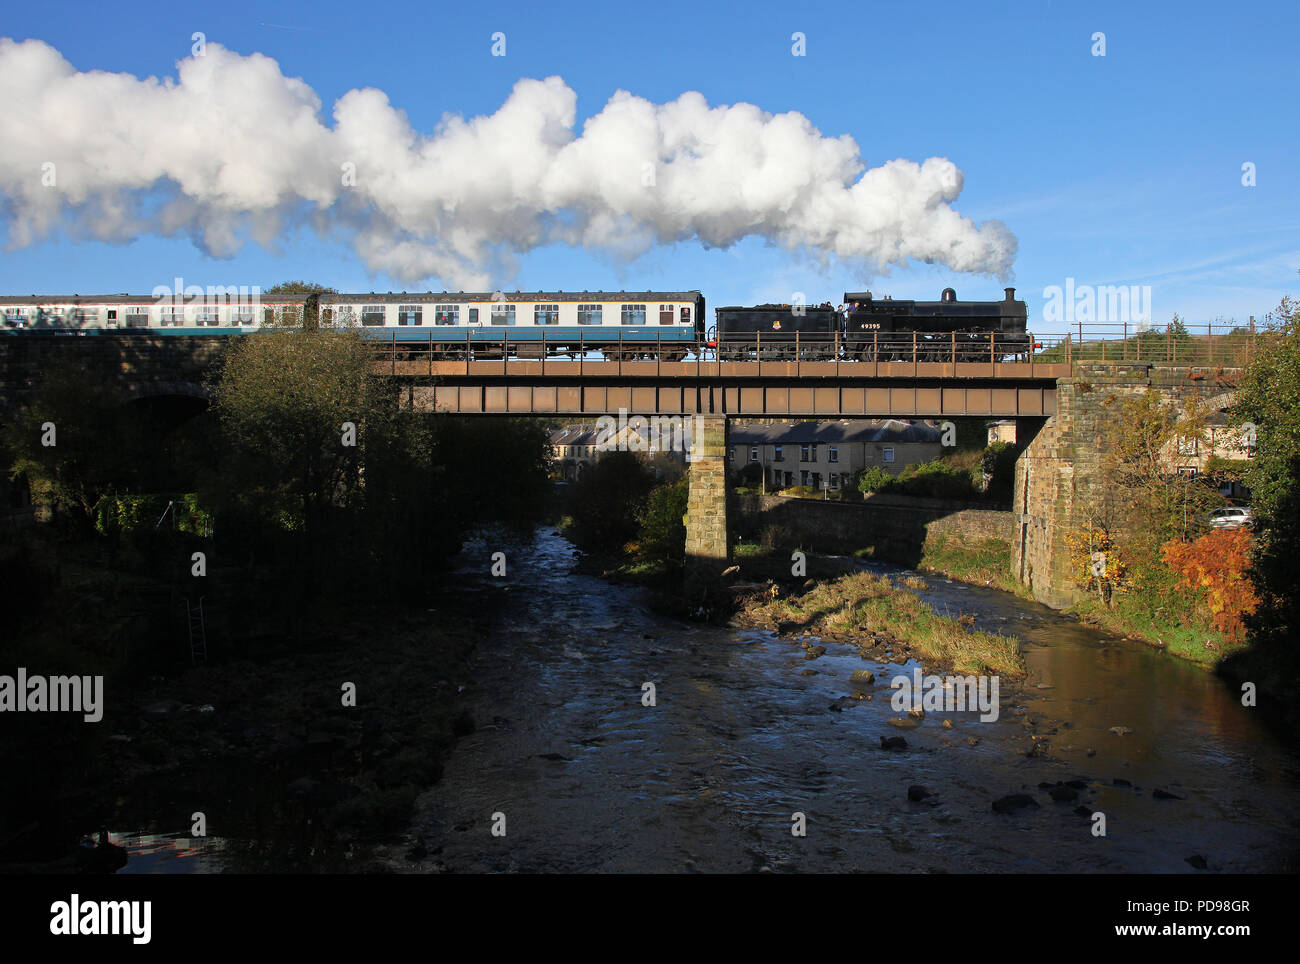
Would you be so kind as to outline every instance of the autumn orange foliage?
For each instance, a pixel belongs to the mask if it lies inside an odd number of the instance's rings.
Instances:
[[[1181,585],[1205,596],[1213,626],[1232,640],[1240,639],[1244,628],[1243,617],[1254,610],[1259,601],[1254,588],[1246,574],[1251,536],[1245,528],[1216,529],[1190,542],[1171,540],[1163,545],[1163,559],[1172,571],[1181,576]]]

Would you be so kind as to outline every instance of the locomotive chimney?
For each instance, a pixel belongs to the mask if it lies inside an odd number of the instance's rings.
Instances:
[[[1014,300],[1015,290],[1017,290],[1013,287],[1009,287],[1004,289],[1005,295],[1005,300],[1009,302]]]

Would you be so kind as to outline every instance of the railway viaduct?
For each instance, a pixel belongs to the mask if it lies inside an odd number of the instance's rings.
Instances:
[[[602,361],[539,359],[448,360],[380,347],[375,369],[395,381],[403,405],[418,411],[464,415],[590,416],[617,413],[678,417],[692,424],[686,549],[692,579],[705,584],[727,567],[731,545],[726,490],[729,419],[737,417],[795,417],[815,420],[848,417],[985,417],[1027,420],[1042,426],[1017,461],[1014,496],[1013,574],[1043,602],[1063,608],[1073,601],[1065,536],[1091,500],[1108,497],[1093,485],[1100,459],[1098,426],[1114,411],[1102,403],[1106,395],[1154,389],[1176,398],[1195,393],[1212,399],[1231,393],[1242,358],[1222,358],[1218,364],[1192,364],[1174,357],[1097,360],[1063,339],[1064,350],[1010,360],[962,361],[955,351],[948,361],[827,362],[823,361]],[[167,397],[204,398],[224,343],[221,337],[82,337],[30,336],[0,338],[0,419],[30,396],[42,369],[55,358],[115,374],[130,398]]]

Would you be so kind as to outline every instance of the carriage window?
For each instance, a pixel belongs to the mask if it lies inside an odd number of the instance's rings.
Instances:
[[[382,326],[385,322],[385,310],[383,305],[363,305],[361,311],[361,322],[363,326]]]
[[[184,309],[175,307],[164,307],[160,309],[159,322],[160,326],[180,326],[183,322],[183,315]]]
[[[468,324],[474,325],[478,323],[479,319],[479,309],[475,308],[470,308],[468,311]]]
[[[683,324],[689,324],[691,320],[691,308],[685,306],[681,308],[681,320]]]
[[[559,309],[558,304],[540,304],[535,306],[534,313],[534,321],[535,325],[559,325]]]
[[[144,328],[148,327],[148,316],[147,312],[137,312],[133,313],[129,311],[125,314],[126,328]]]
[[[446,326],[459,324],[459,318],[460,306],[455,304],[445,305],[437,305],[435,309],[435,324]]]
[[[422,306],[418,305],[400,305],[398,311],[398,324],[405,326],[418,326],[422,325]]]
[[[515,323],[515,316],[516,306],[512,304],[495,303],[491,309],[490,324],[494,326],[513,326]]]
[[[218,310],[215,306],[196,309],[196,324],[199,326],[219,326],[219,319]]]
[[[675,314],[672,305],[665,305],[661,304],[659,307],[659,325],[673,325]]]
[[[114,323],[117,319],[117,309],[107,309],[107,320]]]
[[[250,305],[234,305],[231,310],[231,325],[251,325],[255,323],[256,319],[256,310],[254,306]]]
[[[602,325],[602,310],[603,306],[599,304],[579,304],[577,307],[579,325]]]
[[[621,311],[621,325],[646,325],[646,306],[643,304],[639,305],[633,304],[623,304]]]

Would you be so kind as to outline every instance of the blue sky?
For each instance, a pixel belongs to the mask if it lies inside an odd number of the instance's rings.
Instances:
[[[1040,319],[1045,286],[1066,284],[1150,284],[1156,324],[1179,312],[1192,323],[1264,315],[1286,294],[1300,294],[1300,193],[1298,189],[1295,46],[1300,8],[1295,2],[1219,3],[710,3],[602,4],[251,3],[231,0],[219,4],[46,2],[7,7],[0,36],[46,41],[78,69],[173,76],[196,31],[240,54],[263,53],[317,91],[327,123],[335,100],[353,88],[379,87],[418,131],[431,132],[446,112],[470,116],[497,111],[519,78],[558,75],[577,93],[578,128],[620,88],[659,104],[699,90],[711,105],[749,102],[770,113],[799,111],[826,136],[851,135],[869,167],[897,158],[947,157],[965,173],[965,188],[952,207],[972,220],[1001,219],[1019,240],[1012,283]],[[1002,280],[916,263],[866,281],[833,260],[828,266],[753,237],[720,250],[689,242],[658,246],[629,264],[597,251],[552,244],[522,255],[508,289],[701,289],[712,306],[787,299],[794,290],[820,302],[865,285],[882,295],[933,298],[949,284],[965,299],[1001,298]],[[122,245],[80,240],[59,234],[1,256],[0,292],[122,291],[144,293],[177,275],[201,283],[261,283],[304,277],[347,290],[401,290],[418,286],[369,272],[347,239],[300,228],[265,247],[251,241],[226,260],[207,256],[188,238],[143,237]],[[507,34],[507,57],[489,55],[494,31]],[[807,56],[791,57],[791,34],[806,34]],[[1256,187],[1241,184],[1245,161],[1256,165]],[[1090,53],[1097,30],[1106,33],[1106,56]]]

